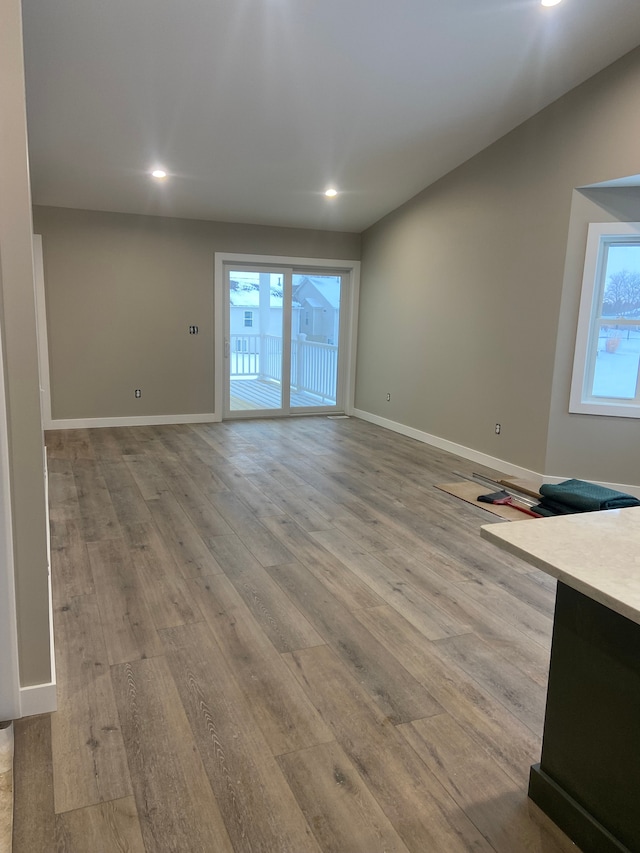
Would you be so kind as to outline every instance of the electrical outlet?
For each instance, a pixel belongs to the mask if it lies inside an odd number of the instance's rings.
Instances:
[[[141,398],[141,389],[135,389],[134,394],[135,398],[137,399]]]
[[[501,433],[501,425],[500,423],[496,423],[495,426],[495,434],[498,435]]]
[[[189,328],[189,334],[193,335],[197,335],[199,331],[199,327],[196,325],[190,325]]]
[[[389,402],[391,398],[391,394],[387,392],[386,397],[387,402]]]

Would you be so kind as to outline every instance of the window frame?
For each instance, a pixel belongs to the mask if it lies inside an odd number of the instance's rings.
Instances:
[[[569,413],[632,418],[640,418],[640,378],[636,390],[636,397],[632,399],[594,397],[591,392],[598,342],[598,333],[601,303],[604,286],[603,277],[606,272],[606,262],[608,245],[626,243],[640,246],[640,222],[589,223],[580,303],[569,405]],[[629,321],[628,325],[640,326],[640,321]]]
[[[253,328],[253,310],[244,310],[243,321],[243,328]]]

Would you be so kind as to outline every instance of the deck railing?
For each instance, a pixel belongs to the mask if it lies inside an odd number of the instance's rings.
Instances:
[[[300,339],[292,342],[291,377],[291,385],[295,390],[309,393],[321,397],[323,402],[336,403],[337,354],[338,350],[337,346]]]
[[[322,403],[336,403],[337,354],[338,350],[337,346],[306,340],[306,335],[300,335],[291,342],[291,389],[297,392],[305,392],[318,397]],[[231,378],[248,377],[279,382],[282,380],[282,339],[276,336],[239,334],[230,336]]]

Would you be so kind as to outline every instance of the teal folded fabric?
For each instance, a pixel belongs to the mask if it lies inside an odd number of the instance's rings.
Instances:
[[[564,513],[560,513],[541,503],[540,504],[533,506],[532,509],[535,512],[544,517],[552,517],[559,514],[566,514]]]
[[[585,481],[571,479],[555,485],[545,484],[540,487],[540,492],[543,497],[543,504],[548,503],[551,509],[555,503],[568,508],[573,511],[584,512],[640,506],[640,500],[636,497]]]
[[[577,513],[585,511],[585,510],[577,508],[568,504],[553,500],[547,497],[543,497],[540,502],[540,506],[547,511],[548,515],[563,515]]]

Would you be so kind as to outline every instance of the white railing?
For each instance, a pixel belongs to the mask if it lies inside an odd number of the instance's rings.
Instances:
[[[292,341],[291,364],[291,385],[297,392],[306,392],[321,397],[323,402],[336,402],[337,355],[338,348],[332,345],[308,341],[301,335],[298,340]]]
[[[280,382],[282,377],[282,338],[270,335],[263,335],[261,345],[264,355],[262,368],[259,379],[274,380]]]
[[[230,342],[230,359],[231,377],[248,376],[257,376],[259,372],[260,350],[260,335],[243,335],[231,335]]]
[[[336,401],[337,356],[338,346],[309,341],[304,334],[291,342],[291,389],[297,392],[304,392],[319,397],[323,403]],[[230,344],[231,378],[250,377],[281,382],[282,376],[282,338],[270,335],[252,335],[240,334],[230,336]]]

